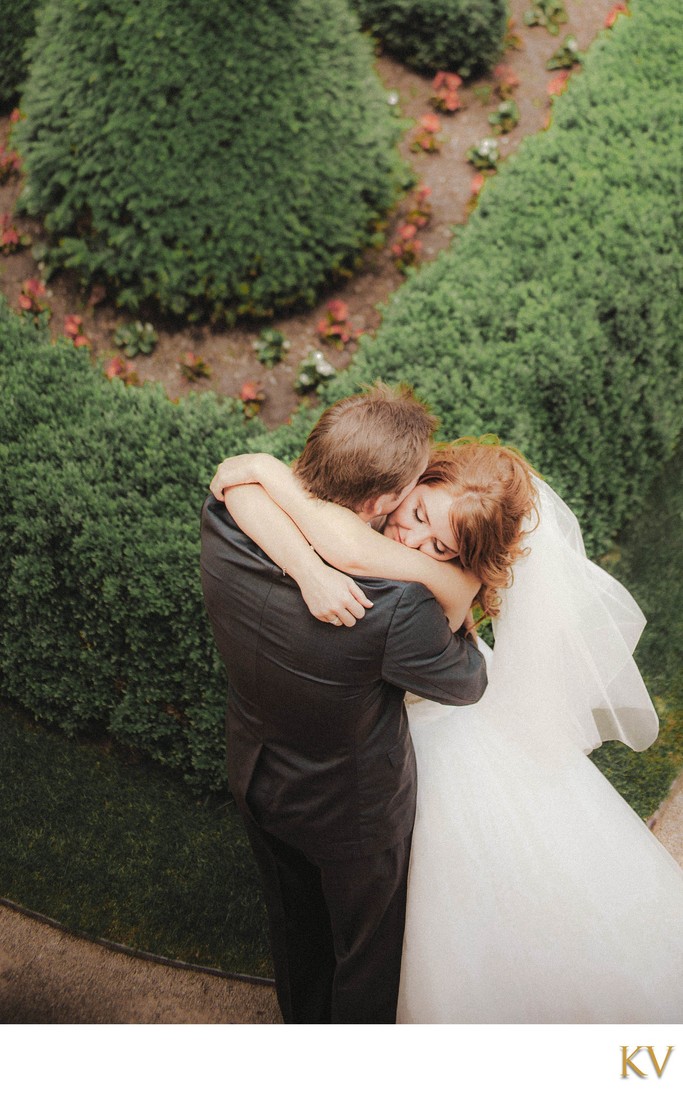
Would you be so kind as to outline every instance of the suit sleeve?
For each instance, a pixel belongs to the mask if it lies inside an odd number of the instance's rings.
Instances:
[[[408,584],[401,595],[393,615],[386,642],[382,673],[384,679],[397,686],[423,697],[449,705],[471,705],[480,699],[487,685],[486,665],[482,654],[473,643],[458,634],[452,634],[442,609],[428,590],[420,584]]]

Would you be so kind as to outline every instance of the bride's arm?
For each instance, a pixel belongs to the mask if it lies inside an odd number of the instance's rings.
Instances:
[[[226,488],[247,482],[257,482],[263,485],[268,494],[288,515],[321,557],[345,573],[417,581],[429,588],[443,608],[453,631],[461,626],[480,586],[478,579],[452,562],[439,562],[420,552],[404,546],[375,532],[350,510],[335,504],[317,499],[308,494],[288,467],[269,454],[238,456],[224,461],[219,467],[211,483],[211,491],[220,500]],[[259,536],[252,536],[259,545]]]
[[[311,614],[322,621],[338,625],[353,626],[373,605],[360,587],[349,577],[325,564],[286,513],[274,502],[260,485],[248,484],[226,490],[224,496],[225,502],[238,526],[286,573],[295,581]]]

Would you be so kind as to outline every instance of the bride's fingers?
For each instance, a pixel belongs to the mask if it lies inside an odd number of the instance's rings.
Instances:
[[[336,621],[332,620],[334,625],[342,625],[350,627],[355,625],[357,616],[353,614],[346,608],[340,608],[336,616]]]
[[[355,582],[351,581],[349,583],[349,592],[362,607],[369,609],[374,606],[373,602],[369,599],[363,590]]]
[[[367,609],[357,601],[353,601],[355,602],[348,604],[345,610],[353,617],[354,621],[362,619],[365,615]]]
[[[220,501],[224,501],[224,493],[225,489],[230,487],[229,482],[221,475],[219,469],[210,484],[209,489],[216,499]]]
[[[349,581],[349,600],[344,607],[344,611],[353,618],[353,622],[345,621],[345,625],[351,626],[356,621],[361,619],[365,616],[366,610],[374,606],[359,586],[355,582]]]

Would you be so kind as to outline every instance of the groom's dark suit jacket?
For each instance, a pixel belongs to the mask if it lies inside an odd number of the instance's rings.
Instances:
[[[210,497],[203,507],[201,567],[205,602],[229,681],[227,712],[228,775],[231,789],[242,812],[253,813],[261,827],[312,857],[334,859],[356,858],[386,849],[411,833],[415,808],[415,761],[404,703],[405,690],[451,705],[476,703],[486,687],[485,664],[476,646],[450,630],[443,611],[428,590],[419,584],[367,578],[359,582],[375,606],[353,628],[335,627],[314,619],[305,605],[298,588],[235,524],[223,504]]]

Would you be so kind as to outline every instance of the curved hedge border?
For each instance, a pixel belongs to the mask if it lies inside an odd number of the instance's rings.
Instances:
[[[118,740],[215,788],[222,780],[221,716],[224,709],[225,681],[206,620],[199,581],[198,556],[199,514],[217,455],[248,449],[253,426],[242,417],[240,402],[220,402],[211,395],[174,405],[157,385],[134,389],[106,382],[90,363],[88,354],[62,339],[50,345],[32,326],[1,305],[0,316],[0,694],[18,701],[35,715],[71,733],[94,727],[108,729]]]
[[[414,277],[396,297],[376,340],[364,342],[357,365],[328,390],[331,400],[376,375],[412,380],[442,417],[445,436],[493,429],[524,449],[582,515],[588,545],[600,549],[638,504],[664,456],[671,453],[679,427],[681,320],[675,290],[681,273],[679,175],[668,149],[681,149],[681,91],[675,80],[675,32],[683,20],[669,0],[642,0],[633,19],[622,19],[592,52],[585,71],[558,106],[552,130],[529,141],[519,155],[487,189],[478,211],[451,251]],[[183,771],[195,786],[213,790],[224,784],[223,747],[224,679],[203,608],[198,573],[198,515],[214,465],[225,454],[266,447],[287,460],[297,453],[316,415],[311,409],[271,435],[244,421],[239,403],[202,398],[175,405],[156,387],[125,389],[121,383],[105,384],[82,351],[62,340],[51,346],[26,322],[0,304],[0,689],[37,716],[73,732],[97,724],[150,757]]]
[[[459,73],[463,77],[473,76],[491,67],[500,56],[508,17],[508,0],[349,0],[358,13],[363,26],[379,39],[388,52],[419,71],[445,70]]]
[[[18,98],[19,88],[27,73],[27,65],[24,54],[25,46],[34,33],[37,9],[42,0],[8,0],[3,6],[2,28],[0,35],[0,107],[4,108],[14,105]]]
[[[43,218],[52,240],[50,264],[75,268],[87,279],[112,286],[119,306],[134,311],[145,303],[191,319],[206,315],[232,322],[240,315],[261,316],[296,305],[312,305],[330,277],[354,265],[409,175],[395,148],[402,129],[373,70],[371,50],[345,0],[257,0],[247,5],[213,0],[79,1],[47,0],[31,50],[32,65],[21,107],[27,118],[15,131],[28,179],[21,199],[26,213]]]
[[[493,430],[520,447],[580,514],[590,551],[602,551],[643,498],[653,474],[673,451],[680,428],[683,325],[679,291],[683,283],[681,173],[683,166],[683,88],[679,44],[683,35],[683,11],[675,0],[639,0],[631,18],[623,17],[591,47],[583,72],[574,76],[566,93],[555,103],[550,129],[531,138],[485,187],[477,210],[447,250],[408,281],[392,299],[376,338],[362,340],[352,369],[329,389],[332,400],[371,377],[410,380],[441,419],[444,438]]]

